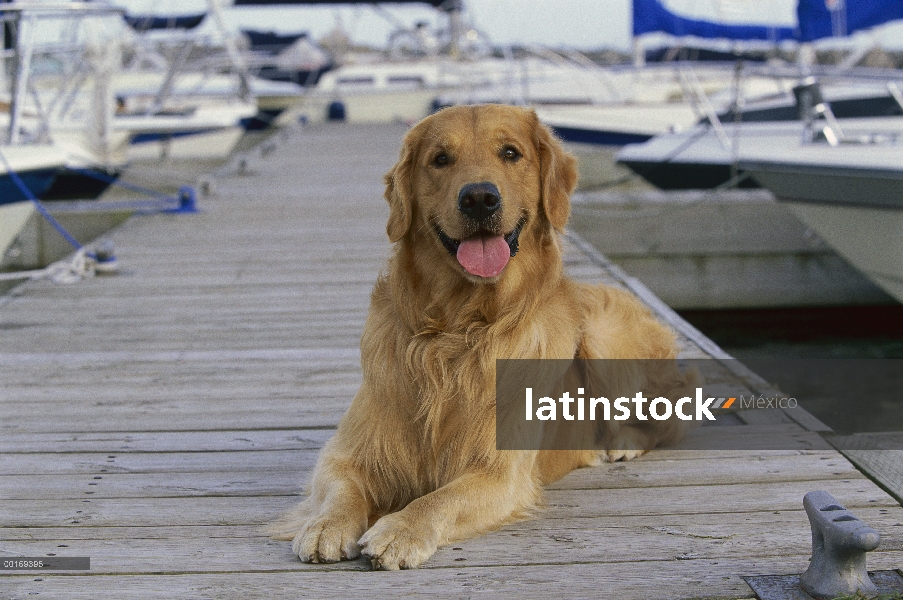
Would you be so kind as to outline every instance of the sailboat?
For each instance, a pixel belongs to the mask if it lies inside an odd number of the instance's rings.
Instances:
[[[725,63],[683,63],[665,62],[647,63],[643,39],[649,34],[665,33],[683,39],[690,37],[705,40],[756,40],[763,43],[775,44],[794,38],[794,28],[785,25],[718,23],[680,15],[670,10],[659,0],[632,0],[635,65],[608,69],[616,89],[621,90],[620,97],[582,105],[539,107],[538,114],[563,140],[609,146],[618,146],[645,142],[660,134],[690,130],[701,118],[707,118],[706,111],[721,112],[727,109],[733,100],[734,65]],[[769,96],[780,93],[787,86],[779,77],[747,77],[744,82],[746,93],[758,96]],[[694,98],[703,96],[711,106],[704,106]]]
[[[618,161],[661,189],[706,189],[722,186],[759,187],[758,179],[743,176],[743,170],[737,166],[738,156],[743,154],[744,146],[755,145],[764,137],[773,136],[798,139],[804,126],[801,120],[808,109],[800,104],[800,90],[817,89],[818,104],[827,110],[830,117],[838,119],[875,118],[874,126],[879,129],[886,127],[880,121],[890,116],[903,115],[903,99],[893,82],[894,72],[889,72],[884,79],[871,72],[860,78],[854,69],[820,69],[821,77],[808,84],[801,84],[799,80],[814,69],[810,65],[780,70],[785,83],[780,93],[759,100],[743,81],[742,108],[733,107],[704,115],[697,125],[677,131],[665,132],[645,142],[625,147],[618,155]],[[853,32],[903,17],[903,3],[896,1],[849,3],[818,0],[799,0],[796,11],[798,22],[790,38],[783,33],[767,34],[778,39],[795,39],[803,48],[820,39],[831,36],[846,36]],[[635,6],[657,4],[657,0],[635,0]],[[731,33],[709,23],[713,32],[724,34]],[[766,75],[770,69],[755,69]],[[812,54],[801,49],[801,56]],[[765,32],[759,31],[760,40]],[[670,32],[682,31],[678,27]]]
[[[903,120],[903,96],[895,73],[889,73],[887,79],[879,82],[892,102],[895,116],[873,115],[868,118],[839,118],[828,95],[822,92],[816,77],[806,77],[794,89],[798,118],[791,120],[722,123],[717,118],[687,133],[659,137],[645,144],[625,148],[618,158],[663,187],[686,186],[687,182],[715,184],[732,179],[730,183],[746,182],[767,188],[805,224],[853,266],[898,301],[903,302]],[[852,3],[799,0],[800,40],[806,43],[829,36],[842,36],[893,20],[903,19],[903,3],[897,1]],[[704,180],[718,170],[719,176]]]

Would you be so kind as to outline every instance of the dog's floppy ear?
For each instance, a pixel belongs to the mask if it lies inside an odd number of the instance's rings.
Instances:
[[[549,222],[559,231],[563,230],[568,220],[570,208],[569,198],[577,183],[576,159],[564,151],[559,141],[545,125],[540,122],[534,112],[534,142],[539,155],[541,186],[541,206]]]
[[[410,132],[404,140],[399,160],[385,176],[384,180],[386,185],[384,196],[389,203],[390,213],[387,225],[387,233],[391,242],[396,242],[405,236],[411,226],[413,214],[413,168],[416,154],[415,145]]]

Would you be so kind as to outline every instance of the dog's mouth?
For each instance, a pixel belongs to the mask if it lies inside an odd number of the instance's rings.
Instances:
[[[451,238],[439,226],[434,227],[442,244],[467,272],[478,277],[489,278],[499,275],[506,265],[511,257],[515,256],[518,250],[519,236],[526,221],[526,217],[522,217],[513,230],[507,234],[502,234],[481,230],[469,237],[459,240]]]

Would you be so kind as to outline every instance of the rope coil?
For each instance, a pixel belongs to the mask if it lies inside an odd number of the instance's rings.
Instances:
[[[5,273],[0,273],[0,281],[33,280],[47,279],[58,284],[69,284],[76,283],[84,279],[93,277],[99,273],[109,273],[114,272],[117,265],[115,258],[111,258],[106,261],[100,261],[83,246],[69,258],[54,263],[43,269]]]

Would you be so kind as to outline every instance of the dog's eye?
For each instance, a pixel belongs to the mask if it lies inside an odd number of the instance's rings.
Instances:
[[[514,162],[518,160],[522,156],[515,148],[511,147],[506,147],[502,149],[501,156],[504,160]]]
[[[440,167],[447,166],[450,161],[449,156],[444,152],[440,152],[434,157],[433,162],[434,166]]]

